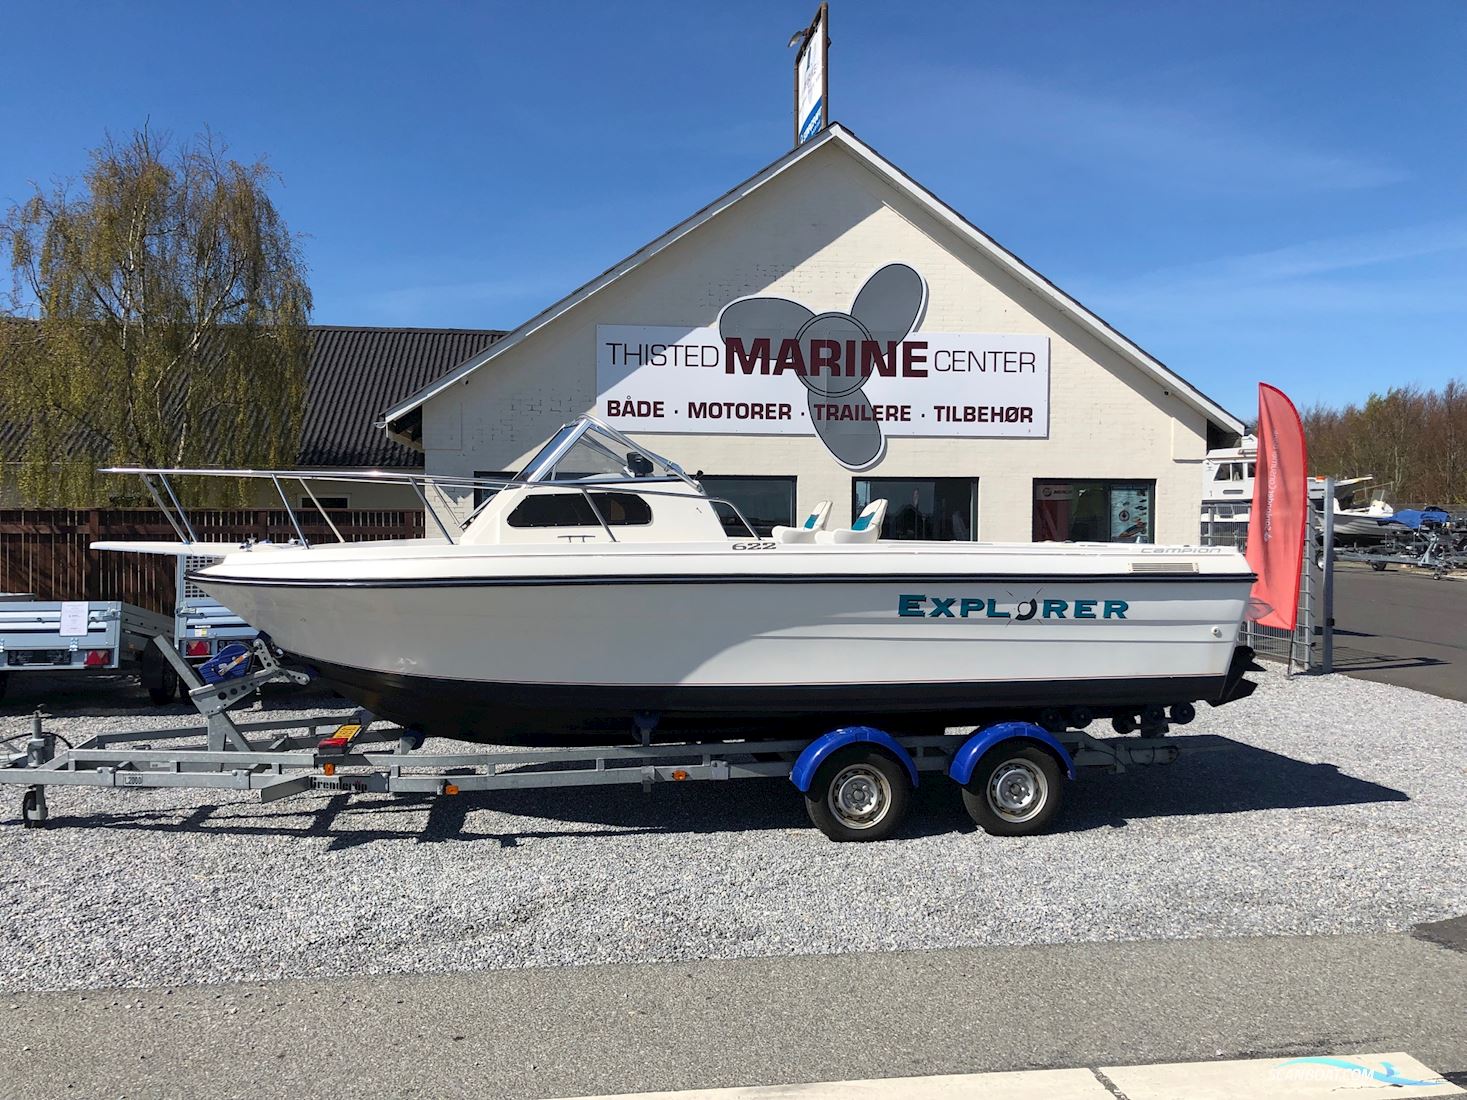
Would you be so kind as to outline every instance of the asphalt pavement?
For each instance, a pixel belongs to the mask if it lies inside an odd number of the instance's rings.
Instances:
[[[1394,566],[1380,572],[1363,565],[1340,564],[1335,571],[1335,671],[1373,681],[1389,683],[1467,702],[1467,579],[1436,579],[1426,574]]]
[[[1404,1050],[1460,1085],[1467,1062],[1467,958],[1439,928],[1435,943],[1407,935],[1254,938],[964,949],[415,975],[286,980],[224,985],[6,995],[0,1045],[4,1096],[314,1097],[323,1096],[544,1098],[625,1092],[1082,1066],[1106,1066],[1380,1050]]]

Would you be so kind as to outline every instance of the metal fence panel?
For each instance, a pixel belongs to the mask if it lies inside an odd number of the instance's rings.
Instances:
[[[1259,657],[1284,663],[1289,673],[1324,670],[1324,634],[1328,627],[1324,606],[1325,570],[1332,569],[1333,563],[1325,560],[1323,541],[1324,534],[1321,513],[1313,507],[1307,510],[1306,531],[1302,556],[1300,590],[1296,626],[1292,631],[1245,622],[1243,634],[1244,643],[1251,646]],[[1241,551],[1246,548],[1246,528],[1226,534],[1214,533],[1204,524],[1202,545],[1227,545]]]

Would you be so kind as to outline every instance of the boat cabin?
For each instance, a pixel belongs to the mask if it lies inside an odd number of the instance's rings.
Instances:
[[[562,427],[511,480],[485,481],[478,487],[479,501],[464,527],[463,544],[495,545],[603,542],[653,542],[726,541],[732,538],[757,539],[753,528],[732,504],[709,497],[698,483],[673,462],[651,452],[594,418],[586,415]]]
[[[846,530],[825,531],[831,502],[821,500],[798,527],[775,526],[770,539],[764,539],[733,503],[709,495],[694,476],[591,416],[583,416],[561,428],[513,479],[484,479],[475,490],[481,495],[458,541],[470,545],[609,543],[758,542],[764,544],[858,544],[878,541],[887,501],[873,500]]]

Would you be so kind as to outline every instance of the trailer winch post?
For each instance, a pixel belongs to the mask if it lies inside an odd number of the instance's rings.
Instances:
[[[241,677],[221,680],[216,683],[206,683],[195,668],[189,664],[165,638],[157,637],[153,641],[187,689],[187,695],[206,721],[207,752],[220,752],[231,749],[243,752],[252,751],[252,747],[228,712],[265,683],[284,678],[301,685],[308,684],[309,675],[284,668],[275,658],[266,638],[255,638],[251,644],[258,667]],[[222,770],[222,765],[204,765],[201,770]]]

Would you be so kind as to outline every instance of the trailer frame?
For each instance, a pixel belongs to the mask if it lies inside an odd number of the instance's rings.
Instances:
[[[468,792],[637,784],[647,791],[659,783],[789,777],[809,800],[824,795],[810,790],[824,758],[854,748],[887,753],[909,769],[915,787],[919,775],[942,772],[967,785],[976,758],[1001,747],[1041,749],[1072,779],[1079,768],[1115,771],[1176,761],[1181,748],[1163,723],[1154,723],[1139,736],[1097,738],[1079,729],[1053,731],[1025,722],[1001,723],[968,734],[891,735],[868,727],[843,727],[813,739],[652,741],[653,715],[639,720],[640,744],[423,753],[420,732],[382,722],[365,709],[304,719],[239,722],[230,713],[269,682],[309,683],[311,675],[281,665],[268,639],[262,636],[252,643],[256,668],[239,677],[207,684],[164,638],[154,640],[203,719],[201,724],[98,734],[75,746],[46,728],[44,714],[35,712],[24,750],[0,758],[0,785],[24,788],[20,817],[25,828],[41,827],[50,819],[44,791],[50,786],[258,791],[262,803],[307,793],[453,796]]]

